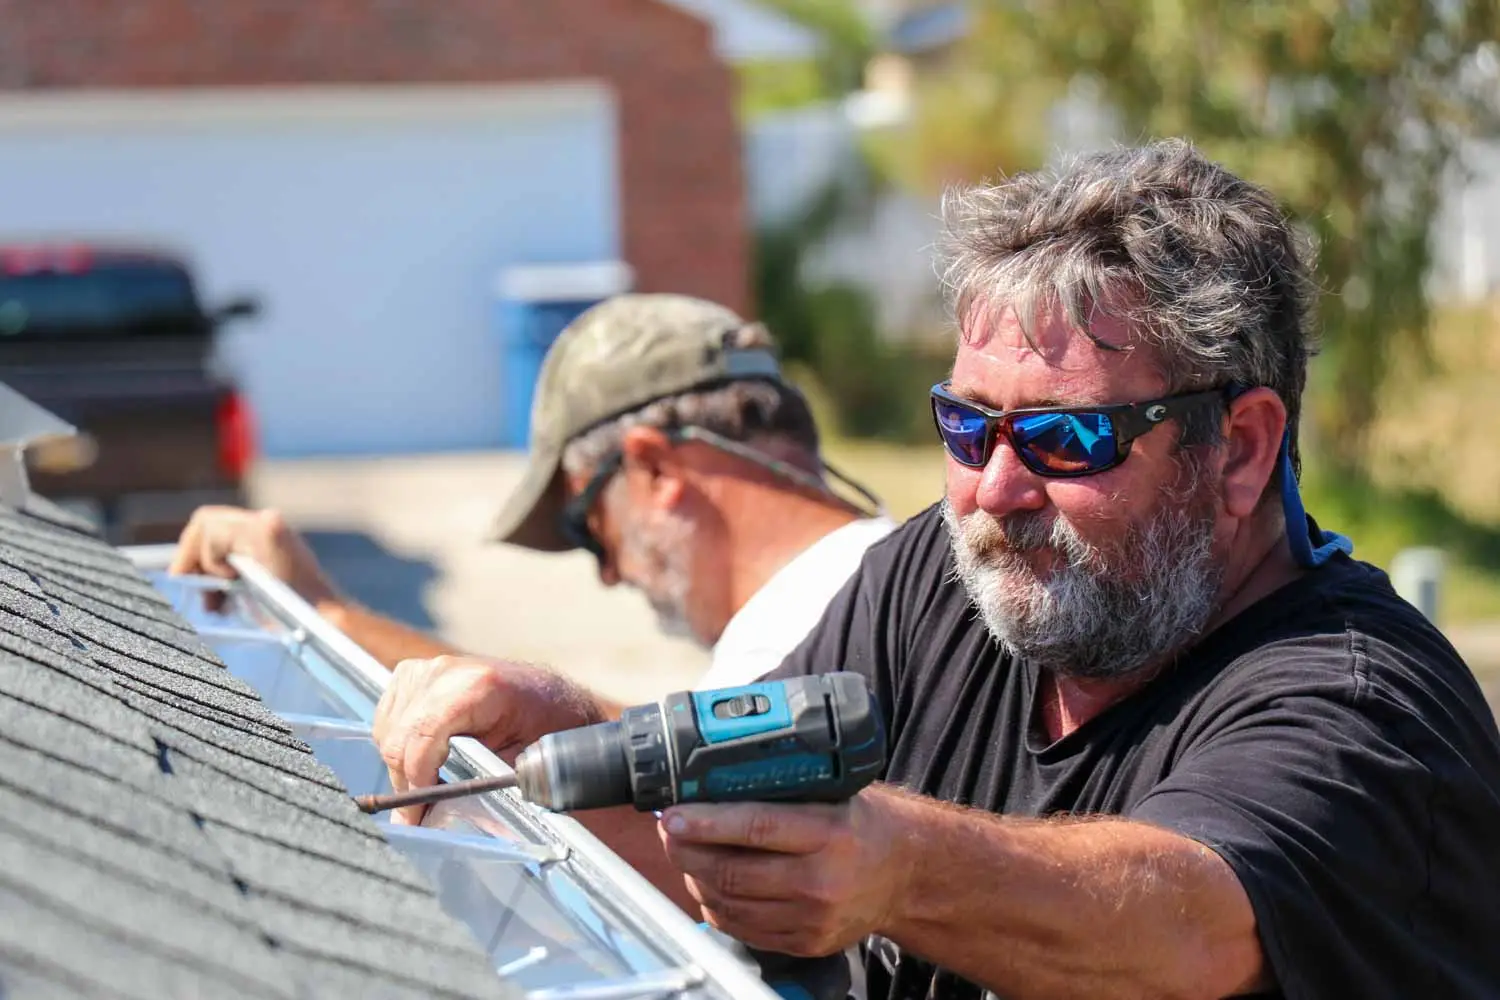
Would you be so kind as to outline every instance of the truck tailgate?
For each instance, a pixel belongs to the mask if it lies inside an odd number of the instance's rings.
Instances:
[[[46,350],[0,351],[0,380],[77,427],[86,437],[82,448],[39,449],[31,455],[30,473],[34,490],[46,496],[85,495],[105,500],[133,493],[209,489],[239,485],[221,468],[216,411],[230,390],[208,374],[201,344],[151,345],[69,344]]]

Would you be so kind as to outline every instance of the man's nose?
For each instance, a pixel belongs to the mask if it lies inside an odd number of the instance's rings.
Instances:
[[[1039,510],[1046,506],[1048,501],[1042,477],[1028,469],[1007,440],[998,440],[988,462],[982,471],[976,497],[976,506],[995,517],[1002,517],[1018,510]]]

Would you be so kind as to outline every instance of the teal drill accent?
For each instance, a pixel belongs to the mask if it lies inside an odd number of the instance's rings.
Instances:
[[[806,786],[834,778],[832,757],[817,754],[803,753],[789,756],[781,756],[720,767],[710,770],[704,779],[705,792],[711,800],[726,800],[732,798],[747,798]]]
[[[792,728],[792,719],[783,684],[773,682],[753,684],[738,687],[692,693],[701,735],[706,743],[711,744]],[[721,702],[745,695],[751,696],[760,695],[770,700],[770,710],[762,714],[732,719],[721,719],[714,716],[713,707]]]

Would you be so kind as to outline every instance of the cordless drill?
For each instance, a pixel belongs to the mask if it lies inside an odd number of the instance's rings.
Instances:
[[[632,804],[639,811],[656,811],[679,803],[749,801],[836,802],[848,799],[878,776],[885,764],[885,739],[880,715],[862,675],[834,673],[711,691],[672,693],[657,703],[628,708],[619,720],[546,735],[523,751],[515,767],[519,790],[526,800],[560,811]],[[799,958],[746,949],[770,987],[789,1000],[845,1000],[850,988],[850,971],[843,953],[817,958]]]
[[[836,802],[848,799],[876,778],[885,764],[884,728],[864,678],[854,673],[833,673],[717,690],[672,693],[656,703],[627,708],[618,720],[550,734],[523,750],[515,765],[517,784],[524,799],[553,810],[568,811],[630,804],[640,811],[656,811],[680,803],[745,801]]]
[[[394,795],[365,797],[359,804],[367,812],[450,798],[514,784],[524,799],[557,812],[630,805],[639,811],[657,811],[679,803],[748,801],[844,802],[878,777],[885,764],[885,735],[881,715],[863,676],[851,673],[830,673],[723,689],[669,694],[659,702],[625,709],[619,720],[548,734],[526,748],[517,759],[514,775],[437,786]],[[810,960],[749,950],[767,983],[785,997],[801,1000],[845,1000],[851,976],[843,954]]]

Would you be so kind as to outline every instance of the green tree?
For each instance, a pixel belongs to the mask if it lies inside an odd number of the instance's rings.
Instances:
[[[852,0],[760,0],[763,4],[777,10],[815,32],[820,39],[821,48],[816,63],[826,96],[841,96],[859,89],[862,84],[865,65],[875,50],[875,38],[869,23]]]
[[[756,234],[754,284],[757,316],[777,335],[785,361],[811,373],[832,405],[839,431],[850,436],[900,438],[930,434],[924,391],[946,366],[947,360],[887,343],[880,335],[874,302],[868,292],[851,281],[813,276],[807,261],[837,233],[864,225],[886,182],[858,145],[852,157],[785,220],[761,227]],[[870,24],[851,0],[762,0],[815,32],[821,43],[818,59],[806,65],[765,65],[741,67],[742,108],[750,114],[842,99],[862,87],[865,64],[876,49]]]
[[[875,50],[875,37],[867,21],[851,0],[759,0],[766,6],[776,10],[811,31],[818,38],[819,50],[813,59],[793,61],[783,60],[752,61],[738,65],[741,112],[748,117],[840,98],[862,87],[864,67]]]
[[[844,224],[867,217],[872,188],[862,176],[837,175],[785,221],[759,229],[756,235],[754,290],[758,316],[776,334],[784,361],[812,371],[832,403],[840,432],[857,437],[909,438],[914,430],[913,407],[892,406],[892,399],[922,399],[914,384],[933,367],[883,341],[878,333],[874,305],[868,292],[850,282],[836,279],[813,280],[807,273],[807,258]]]
[[[1351,470],[1366,461],[1366,436],[1396,347],[1425,344],[1433,212],[1457,164],[1455,153],[1466,137],[1500,134],[1500,88],[1495,75],[1500,3],[1486,0],[976,0],[971,33],[918,87],[916,122],[891,162],[928,185],[978,179],[1040,165],[1049,153],[1051,115],[1065,96],[1089,92],[1113,113],[1120,139],[1184,135],[1215,160],[1271,188],[1315,240],[1322,285],[1323,356],[1314,367],[1308,427],[1324,458]]]

